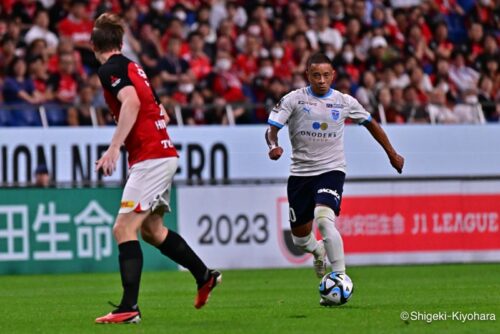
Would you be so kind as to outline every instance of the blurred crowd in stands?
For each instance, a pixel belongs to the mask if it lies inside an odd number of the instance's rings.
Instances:
[[[311,52],[321,51],[331,58],[338,75],[333,88],[352,95],[378,119],[385,123],[473,123],[498,122],[500,111],[499,43],[500,39],[500,2],[493,0],[370,0],[270,0],[266,1],[212,0],[100,0],[3,0],[0,15],[0,126],[77,125],[104,125],[113,123],[106,108],[96,71],[99,65],[93,55],[89,39],[95,17],[110,10],[121,15],[125,23],[124,54],[142,65],[161,100],[171,114],[174,123],[190,124],[265,123],[269,110],[286,92],[307,85],[304,74],[306,61]]]

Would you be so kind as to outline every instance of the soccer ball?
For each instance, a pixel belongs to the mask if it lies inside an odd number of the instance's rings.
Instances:
[[[325,306],[336,306],[344,304],[351,298],[353,292],[354,286],[352,281],[348,275],[341,273],[330,272],[323,277],[319,285],[319,293],[321,297],[320,305]]]

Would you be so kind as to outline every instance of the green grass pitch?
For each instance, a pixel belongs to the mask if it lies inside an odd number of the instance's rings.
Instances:
[[[318,283],[311,268],[264,270],[223,270],[223,284],[214,291],[206,308],[197,311],[192,307],[196,285],[188,272],[148,272],[143,274],[140,300],[143,322],[137,325],[95,325],[93,319],[110,311],[107,301],[119,302],[120,290],[119,273],[101,274],[11,276],[0,277],[0,333],[221,333],[301,333],[489,333],[500,333],[500,266],[496,264],[446,265],[351,267],[348,272],[355,285],[354,297],[344,306],[328,308],[319,306]],[[439,312],[494,313],[497,321],[468,321],[464,323],[452,320],[427,322],[423,321],[401,321],[401,311],[434,313]]]

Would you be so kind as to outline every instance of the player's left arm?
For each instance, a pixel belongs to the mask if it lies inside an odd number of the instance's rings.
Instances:
[[[387,135],[380,125],[379,125],[377,121],[373,119],[371,119],[364,122],[363,124],[368,130],[373,137],[382,147],[388,156],[389,159],[392,166],[401,174],[403,169],[404,163],[404,158],[396,152],[391,143]]]
[[[117,97],[121,104],[120,114],[118,122],[110,144],[108,148],[101,158],[96,163],[95,171],[97,171],[102,168],[104,176],[110,176],[116,169],[116,163],[120,155],[120,148],[133,127],[135,123],[141,106],[140,101],[134,86],[129,85],[122,88],[118,93]]]

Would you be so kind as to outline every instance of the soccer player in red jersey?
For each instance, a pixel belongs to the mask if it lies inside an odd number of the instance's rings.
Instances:
[[[141,315],[137,304],[143,260],[142,252],[137,236],[139,231],[145,241],[158,248],[162,254],[188,269],[196,279],[198,290],[194,306],[199,309],[205,304],[212,290],[221,280],[221,274],[214,270],[208,269],[181,236],[163,226],[163,212],[170,212],[169,197],[173,177],[177,169],[178,157],[176,150],[169,137],[166,127],[169,120],[164,108],[160,104],[142,68],[121,54],[122,40],[124,31],[120,20],[117,15],[104,13],[96,20],[92,33],[91,40],[96,57],[102,65],[99,69],[98,74],[103,87],[106,101],[117,123],[117,126],[108,149],[96,163],[95,171],[101,170],[105,176],[111,175],[116,168],[116,163],[120,155],[120,148],[123,142],[129,155],[129,176],[122,195],[121,205],[113,229],[113,233],[118,245],[120,270],[123,289],[123,298],[114,311],[96,319],[96,323],[135,323],[141,321]]]

